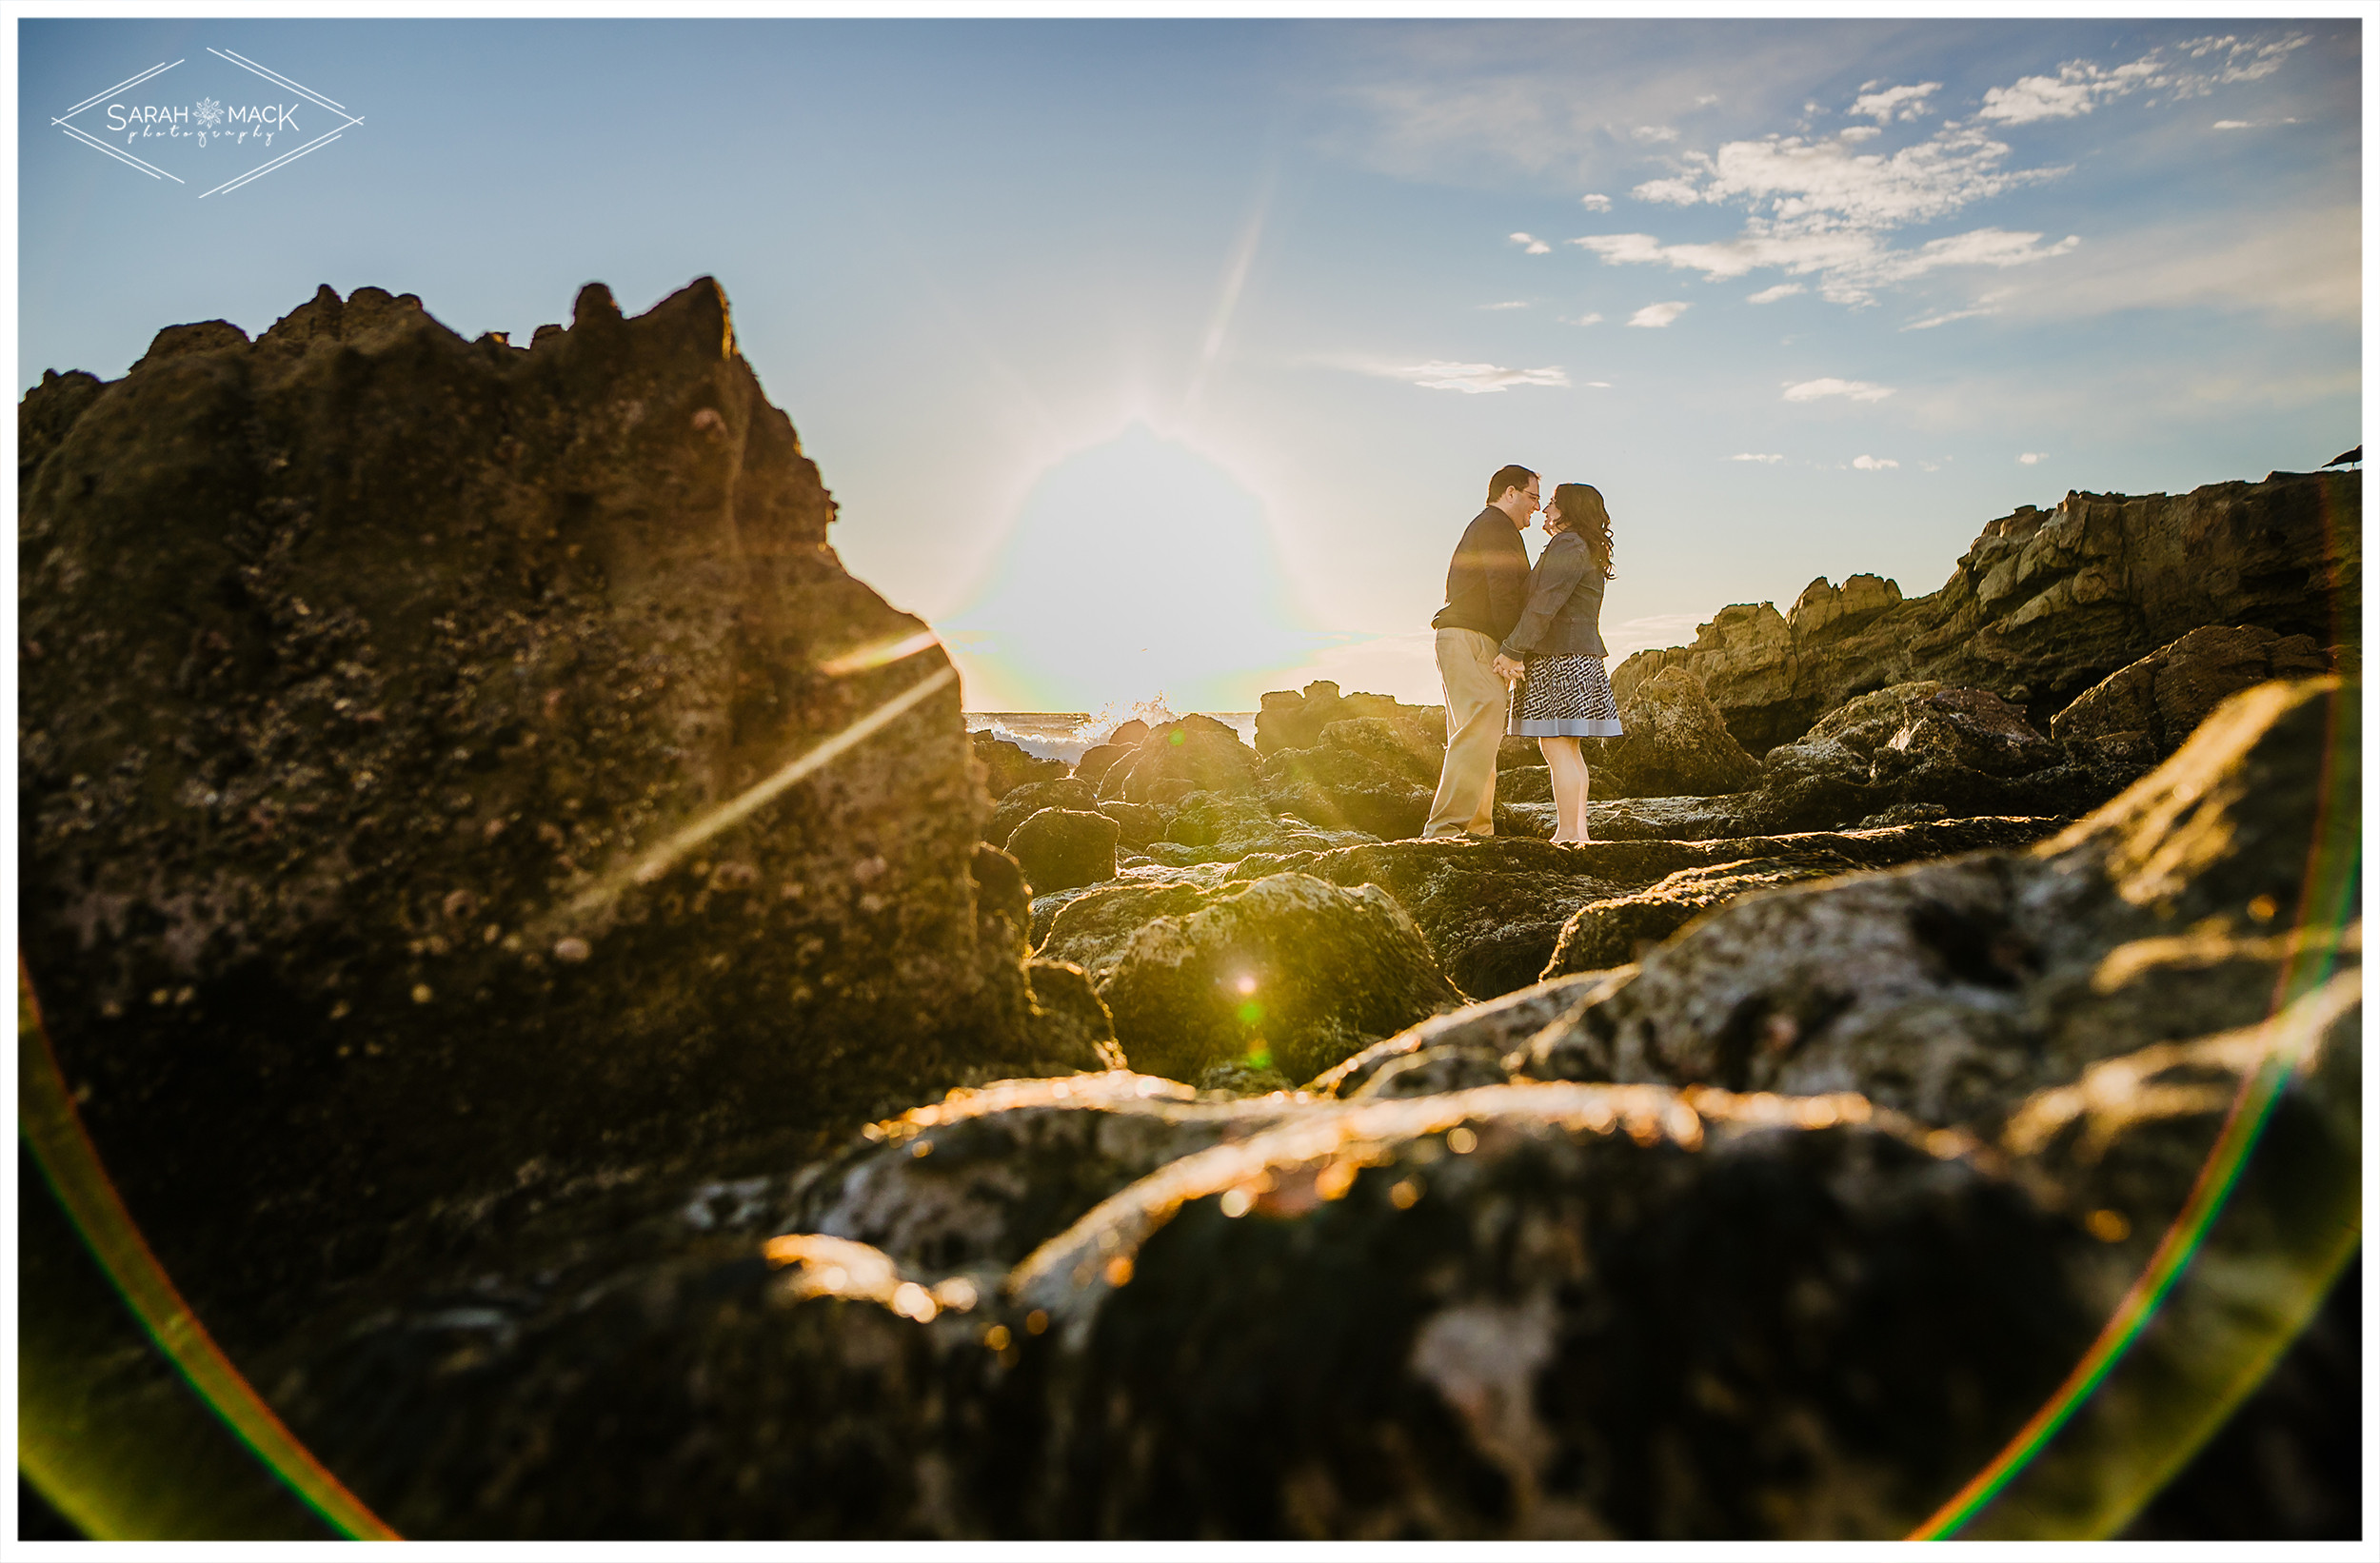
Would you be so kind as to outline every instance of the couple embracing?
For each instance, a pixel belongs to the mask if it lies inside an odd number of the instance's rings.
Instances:
[[[1599,615],[1606,581],[1613,577],[1610,520],[1598,489],[1584,484],[1562,483],[1544,500],[1537,473],[1508,465],[1490,479],[1488,505],[1465,530],[1449,568],[1445,605],[1432,620],[1447,713],[1447,745],[1424,836],[1492,835],[1497,747],[1503,735],[1537,738],[1549,767],[1557,813],[1555,842],[1586,842],[1589,771],[1578,740],[1620,735],[1622,729],[1606,671]],[[1533,570],[1519,535],[1541,509],[1548,542]]]

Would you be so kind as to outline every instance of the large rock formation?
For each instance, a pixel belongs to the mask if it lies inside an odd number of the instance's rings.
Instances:
[[[2070,494],[2049,513],[2028,506],[1988,524],[1939,592],[1904,602],[1893,583],[1854,575],[1839,589],[1816,580],[1786,616],[1768,603],[1731,606],[1700,627],[1693,645],[1636,653],[1613,673],[1620,699],[1666,666],[1679,665],[1696,674],[1743,745],[1755,754],[1796,737],[1820,716],[1860,693],[1920,679],[1990,690],[2025,709],[2036,726],[2102,678],[2198,627],[2251,624],[2329,647],[2358,640],[2360,620],[2360,473],[2272,474],[2265,482],[2209,485],[2183,496]]]
[[[1023,919],[980,921],[971,849],[985,810],[947,661],[924,626],[846,574],[825,539],[835,504],[736,347],[724,295],[704,278],[630,321],[598,284],[532,349],[455,336],[407,295],[324,290],[252,343],[225,322],[167,328],[123,380],[50,374],[20,406],[20,940],[44,1019],[111,1174],[181,1285],[236,1337],[255,1301],[276,1331],[317,1281],[371,1268],[404,1218],[483,1189],[660,1153],[722,1155],[730,1142],[848,1123],[1024,1046]]]

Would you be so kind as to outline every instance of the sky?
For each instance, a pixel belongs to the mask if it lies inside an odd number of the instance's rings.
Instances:
[[[2356,19],[1828,21],[208,21],[187,18],[19,21],[17,368],[21,389],[53,367],[120,377],[165,325],[222,317],[255,335],[327,284],[411,293],[463,336],[566,321],[578,287],[602,279],[633,313],[707,273],[725,287],[741,347],[841,504],[831,541],[852,572],[942,634],[974,710],[1240,709],[1313,679],[1435,702],[1430,630],[1452,546],[1506,462],[1603,490],[1616,545],[1602,627],[1615,654],[1682,642],[1729,603],[1792,603],[1814,578],[1881,573],[1913,596],[1937,589],[1986,522],[2073,490],[2147,494],[2315,466],[2361,440],[2361,25]],[[251,139],[132,138],[131,110],[245,108]]]

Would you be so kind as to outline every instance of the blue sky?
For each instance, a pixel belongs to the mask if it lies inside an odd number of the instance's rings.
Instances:
[[[258,332],[326,283],[408,291],[463,335],[565,321],[580,285],[604,279],[632,312],[707,272],[728,290],[743,348],[843,504],[833,540],[854,573],[946,631],[976,708],[1090,708],[1165,693],[1177,708],[1237,709],[1309,677],[1435,700],[1427,630],[1452,544],[1505,461],[1605,490],[1618,548],[1604,624],[1616,652],[1679,642],[1726,603],[1794,599],[1812,577],[1878,571],[1914,595],[1937,588],[1984,521],[2073,489],[2146,493],[2314,465],[2360,439],[2361,29],[2354,20],[2144,21],[990,22],[25,21],[19,24],[19,368],[123,373],[161,325],[221,317]],[[232,191],[198,194],[255,160],[243,146],[152,145],[174,187],[66,137],[50,117],[156,63],[186,63],[107,101],[175,106],[266,86],[208,50],[237,52],[363,117],[337,141]]]

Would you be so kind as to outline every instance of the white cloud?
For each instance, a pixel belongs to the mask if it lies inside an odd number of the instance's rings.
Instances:
[[[1498,393],[1513,386],[1538,386],[1567,387],[1571,384],[1564,369],[1552,366],[1534,369],[1517,369],[1487,364],[1432,361],[1418,365],[1378,367],[1375,372],[1426,388],[1452,390],[1469,394]]]
[[[1580,382],[1582,386],[1592,388],[1612,388],[1612,383],[1599,381]]]
[[[2277,119],[2260,120],[2245,120],[2226,119],[2213,122],[2211,128],[2218,130],[2267,128],[2278,125],[2294,125],[2302,122],[2294,116]]]
[[[1590,326],[1601,322],[1605,318],[1598,312],[1587,312],[1578,316],[1564,318],[1563,323],[1583,326]]]
[[[1638,127],[1634,133],[1637,139],[1649,142],[1663,143],[1678,140],[1679,132],[1672,128],[1647,125]]]
[[[1524,247],[1524,254],[1542,254],[1550,252],[1550,246],[1527,233],[1516,231],[1509,235],[1510,242],[1518,244]]]
[[[2039,452],[2027,452],[2019,455],[2016,459],[2020,464],[2030,465],[2035,465],[2047,458],[2047,453]]]
[[[1689,303],[1682,301],[1666,301],[1648,305],[1636,310],[1627,323],[1630,326],[1644,327],[1664,327],[1672,324],[1691,307]]]
[[[1497,311],[1528,308],[1529,305],[1524,301],[1504,301],[1478,306],[1478,309]]]
[[[1854,468],[1864,470],[1878,470],[1896,467],[1900,465],[1896,460],[1862,454],[1854,458],[1851,465]]]
[[[1728,280],[1765,267],[1818,277],[1822,295],[1832,303],[1872,303],[1874,289],[1911,279],[1946,267],[1981,266],[2003,268],[2064,255],[2081,245],[2077,235],[2044,245],[2046,235],[1985,228],[1930,241],[1914,249],[1892,249],[1874,234],[1841,227],[1798,231],[1753,218],[1738,238],[1713,243],[1664,245],[1649,233],[1586,236],[1569,242],[1602,256],[1608,264],[1665,264],[1676,269],[1697,270],[1710,280]]]
[[[1630,191],[1635,198],[1658,204],[1692,205],[1701,199],[1700,190],[1688,179],[1657,179],[1637,185]]]
[[[1606,195],[1598,193],[1588,193],[1581,197],[1581,204],[1588,209],[1597,211],[1609,211],[1612,208],[1611,199]]]
[[[1784,298],[1805,292],[1804,287],[1797,283],[1783,283],[1747,296],[1747,302],[1755,305],[1763,305],[1776,302]]]
[[[1929,329],[1960,320],[1994,315],[1999,312],[1991,300],[2005,295],[1996,294],[1989,296],[1975,307],[1940,313],[1913,322],[1899,328],[1903,331]]]
[[[1770,465],[1780,463],[1786,458],[1780,453],[1757,453],[1744,452],[1734,455],[1727,459],[1733,462],[1747,462]]]
[[[2066,61],[2054,75],[2027,76],[2009,87],[1990,88],[1977,113],[1979,118],[2011,125],[2078,116],[2092,112],[2097,104],[2150,89],[2164,90],[2171,101],[2204,95],[2221,85],[2264,78],[2280,69],[2290,53],[2312,41],[2309,35],[2299,34],[2259,42],[2243,42],[2234,35],[2200,38],[2152,51],[2126,64],[2107,69],[2088,60]]]
[[[1842,396],[1855,401],[1874,402],[1894,395],[1894,388],[1861,381],[1848,381],[1833,376],[1803,382],[1787,384],[1782,399],[1794,402],[1811,401],[1835,396]]]
[[[1938,81],[1869,91],[1865,88],[1847,112],[1874,118],[1879,125],[1896,120],[1915,120],[1930,111],[1925,100],[1943,86]]]
[[[1972,128],[1937,131],[1932,138],[1888,154],[1858,151],[1841,137],[1770,136],[1759,140],[1724,143],[1715,155],[1689,151],[1680,176],[1640,184],[1634,192],[1644,199],[1680,205],[1742,203],[1793,232],[1835,227],[1888,228],[1942,218],[1972,203],[2062,174],[2063,168],[2008,169],[2001,167],[2013,148]]]

